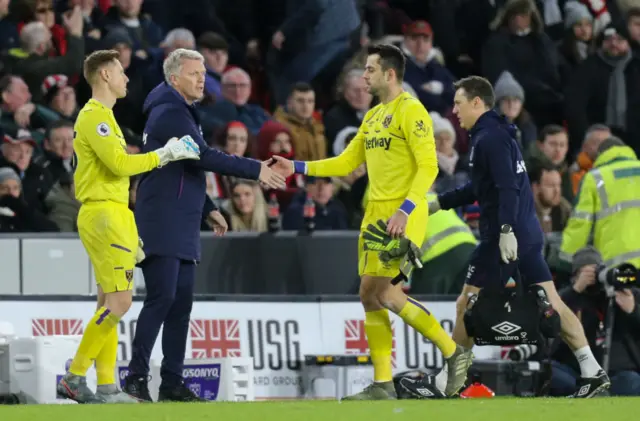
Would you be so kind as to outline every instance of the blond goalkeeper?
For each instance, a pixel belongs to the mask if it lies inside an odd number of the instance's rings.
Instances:
[[[340,156],[324,160],[307,162],[290,161],[278,156],[274,157],[273,168],[285,175],[300,173],[316,176],[347,176],[365,161],[369,178],[370,195],[361,229],[359,248],[360,297],[365,311],[365,328],[374,370],[374,382],[359,393],[345,398],[351,400],[377,400],[396,399],[396,394],[392,379],[392,331],[388,310],[392,311],[436,345],[447,359],[449,370],[448,382],[467,373],[457,374],[451,370],[462,365],[456,360],[465,356],[435,318],[422,304],[403,293],[400,283],[392,284],[392,280],[404,279],[409,273],[415,257],[420,257],[428,219],[427,192],[437,176],[438,167],[431,119],[421,102],[402,90],[405,61],[404,55],[397,47],[389,45],[369,46],[364,78],[370,93],[380,98],[380,103],[367,113],[355,137]]]
[[[57,394],[80,403],[133,403],[137,401],[119,390],[114,379],[118,344],[117,325],[132,304],[133,272],[135,264],[143,258],[134,216],[128,207],[130,177],[182,159],[199,159],[199,147],[189,136],[169,139],[165,147],[146,154],[131,155],[127,153],[123,135],[114,117],[112,109],[117,100],[126,96],[128,79],[118,59],[118,51],[100,50],[89,55],[84,61],[84,75],[92,90],[92,97],[79,113],[74,129],[74,176],[76,197],[82,204],[77,221],[79,236],[91,260],[98,286],[98,309],[86,326],[80,345],[66,375],[62,378],[57,387]],[[86,373],[95,360],[98,384],[96,393],[87,387]]]

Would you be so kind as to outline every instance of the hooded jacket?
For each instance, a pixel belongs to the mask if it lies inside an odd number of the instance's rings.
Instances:
[[[143,153],[153,151],[164,146],[170,138],[190,135],[200,148],[200,161],[187,160],[172,162],[163,167],[142,175],[138,187],[135,213],[139,234],[144,243],[144,251],[147,256],[156,255],[174,257],[186,260],[199,261],[201,249],[200,238],[200,229],[206,192],[205,170],[225,175],[258,180],[262,163],[252,159],[232,156],[207,146],[203,138],[196,106],[187,103],[179,93],[164,81],[151,91],[145,100],[143,111],[147,118],[143,139]]]

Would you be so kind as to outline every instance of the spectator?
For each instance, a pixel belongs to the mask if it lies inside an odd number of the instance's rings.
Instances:
[[[292,85],[300,81],[310,83],[322,72],[327,73],[327,69],[335,69],[335,74],[326,78],[334,82],[349,52],[351,37],[361,24],[354,0],[290,0],[286,2],[287,10],[282,23],[272,37],[271,66],[270,70],[275,99],[278,105],[284,105]]]
[[[536,213],[544,233],[557,232],[563,231],[566,225],[572,210],[571,204],[561,195],[561,191],[562,181],[560,173],[554,166],[544,164],[533,168],[529,168],[529,175],[536,208]]]
[[[640,152],[640,102],[637,94],[640,90],[640,61],[633,57],[626,32],[626,27],[618,26],[612,24],[605,29],[601,37],[601,44],[597,52],[588,57],[580,66],[572,78],[567,90],[566,112],[573,152],[579,148],[575,143],[582,138],[589,125],[600,122],[607,124],[615,134],[623,139],[636,153]]]
[[[54,184],[64,178],[73,174],[72,165],[74,130],[74,123],[68,120],[59,120],[54,122],[48,127],[45,139],[43,145],[43,153],[34,158],[34,163],[48,171]]]
[[[6,75],[0,79],[0,94],[2,98],[2,102],[0,105],[1,114],[0,119],[0,125],[5,131],[14,132],[19,128],[25,128],[34,131],[32,134],[36,142],[40,142],[44,139],[44,135],[40,132],[34,130],[45,129],[52,122],[59,119],[58,114],[51,110],[43,106],[35,104],[31,102],[31,94],[28,87],[22,78],[12,75]]]
[[[291,90],[288,98],[286,108],[280,106],[274,114],[274,119],[286,126],[291,133],[295,160],[312,161],[326,158],[326,154],[327,142],[324,134],[325,130],[324,125],[313,117],[315,106],[315,93],[313,89],[309,84],[302,82],[294,85]]]
[[[581,182],[584,176],[592,167],[597,155],[597,151],[601,143],[612,135],[611,131],[608,126],[601,124],[593,124],[587,131],[583,141],[581,150],[576,158],[576,161],[570,166],[569,171],[572,187],[574,197],[578,194],[578,190]]]
[[[8,17],[9,13],[9,6],[10,0],[0,0],[0,51],[6,51],[17,46],[19,40],[17,27],[13,21]]]
[[[15,3],[15,14],[18,21],[19,21],[18,28],[20,35],[27,24],[35,22],[41,22],[50,34],[50,48],[46,52],[50,57],[63,56],[67,53],[68,44],[67,31],[65,27],[56,23],[56,18],[53,0],[17,0]],[[82,12],[78,10],[79,15]]]
[[[204,57],[207,74],[205,80],[205,92],[209,95],[217,99],[223,99],[222,93],[221,76],[227,67],[229,56],[229,45],[223,37],[213,32],[206,32],[197,39],[197,46],[198,50]]]
[[[45,78],[42,84],[43,101],[49,108],[57,113],[62,118],[73,121],[75,120],[79,111],[76,98],[76,93],[73,87],[68,85],[68,77],[64,75],[50,75]]]
[[[561,195],[571,202],[573,199],[573,191],[570,176],[566,159],[568,148],[568,138],[566,130],[562,126],[554,125],[550,125],[543,127],[540,133],[540,140],[532,144],[529,150],[530,154],[527,160],[527,168],[551,166],[559,171],[562,179],[562,184]]]
[[[250,154],[248,130],[244,124],[240,122],[235,121],[228,123],[219,134],[217,144],[221,147],[223,151],[231,155],[248,157]],[[207,184],[207,194],[214,202],[231,197],[231,189],[237,178],[230,176],[222,175],[212,172],[205,172]]]
[[[47,232],[58,231],[56,225],[35,209],[27,204],[22,197],[22,190],[20,177],[11,167],[0,167],[0,232],[6,233],[11,232]]]
[[[627,28],[629,35],[631,47],[636,54],[640,52],[640,7],[634,7],[629,10],[627,16],[626,23],[627,21]]]
[[[559,59],[558,52],[550,38],[543,31],[543,22],[532,0],[508,0],[505,6],[500,9],[492,25],[494,32],[487,41],[483,49],[482,66],[483,74],[491,81],[495,83],[503,71],[509,71],[524,89],[527,100],[527,109],[532,115],[535,122],[540,125],[563,122],[562,103],[563,99],[559,68]]]
[[[540,13],[545,32],[552,40],[557,41],[561,39],[563,35],[564,23],[563,16],[566,17],[567,13],[567,5],[581,0],[535,0],[535,5]]]
[[[284,230],[303,230],[305,226],[304,215],[304,206],[308,195],[315,204],[315,230],[346,230],[348,227],[348,219],[344,205],[334,198],[334,185],[330,177],[314,177],[308,176],[306,179],[306,192],[301,192],[295,197],[284,214],[282,224]]]
[[[448,191],[460,186],[468,180],[468,175],[466,171],[468,164],[465,160],[461,160],[459,153],[455,150],[456,136],[454,128],[450,121],[444,118],[437,112],[430,113],[432,119],[434,136],[436,144],[436,150],[438,161],[439,170],[436,181],[436,191],[441,192]]]
[[[257,158],[263,161],[270,159],[274,155],[282,156],[288,159],[292,159],[295,154],[291,132],[286,126],[276,121],[272,120],[265,123],[258,134],[257,139]],[[293,198],[304,184],[303,176],[300,174],[293,174],[286,179],[286,190],[267,191],[265,195],[269,196],[273,193],[275,193],[281,208],[285,210]]]
[[[83,23],[80,9],[76,8],[69,16],[64,16],[64,23],[68,30],[67,39],[67,49],[66,54],[58,57],[48,57],[51,46],[51,31],[41,22],[32,22],[24,26],[20,35],[21,50],[12,50],[8,66],[12,73],[23,77],[29,88],[35,102],[42,102],[42,82],[48,75],[62,74],[68,77],[76,76],[81,73],[84,57],[84,41],[82,37]]]
[[[144,77],[148,78],[148,82],[153,88],[164,80],[163,65],[164,60],[169,54],[177,49],[181,48],[190,50],[194,50],[196,46],[195,42],[195,38],[192,32],[185,28],[175,28],[169,32],[161,43],[159,49],[152,49],[148,59],[149,63],[149,69],[148,74]]]
[[[65,173],[58,179],[56,183],[47,195],[45,199],[46,208],[49,209],[48,219],[55,223],[61,232],[77,232],[77,220],[81,204],[75,197],[75,188],[73,180],[73,175],[69,173]]]
[[[158,49],[162,40],[162,29],[148,16],[140,14],[142,4],[144,0],[114,0],[113,5],[107,12],[101,24],[103,32],[103,36],[114,29],[119,28],[123,29],[127,31],[133,43],[133,47],[134,55],[144,60],[159,53]]]
[[[50,173],[44,168],[33,161],[33,156],[36,143],[28,130],[23,129],[19,129],[15,132],[5,133],[2,148],[2,157],[0,157],[0,166],[12,166],[20,176],[21,180],[23,195],[24,199],[29,206],[35,208],[45,215],[46,213],[45,199],[53,186],[54,182]]]
[[[267,212],[266,203],[259,186],[255,181],[238,179],[231,189],[232,193],[231,198],[225,207],[230,217],[229,230],[237,232],[266,232],[268,227],[267,220]]]
[[[408,56],[404,79],[416,92],[419,99],[428,110],[444,114],[452,108],[454,92],[453,84],[455,80],[451,72],[436,59],[436,52],[433,46],[433,32],[430,24],[425,21],[415,21],[407,26],[404,32],[404,40],[403,49]]]
[[[222,101],[218,101],[212,106],[206,109],[201,108],[199,112],[202,119],[203,131],[206,137],[210,137],[213,131],[216,126],[220,127],[232,121],[239,121],[245,124],[249,130],[251,134],[256,135],[264,123],[271,119],[266,111],[259,106],[248,103],[251,92],[251,80],[248,74],[243,70],[239,68],[233,68],[226,71],[222,77],[222,93],[224,98]]]
[[[560,44],[559,49],[562,61],[562,78],[565,83],[568,83],[572,74],[580,63],[588,57],[593,51],[593,17],[586,6],[576,1],[568,1],[565,6],[565,35]]]
[[[97,49],[99,45],[99,41],[102,37],[102,32],[100,29],[100,25],[104,18],[104,14],[100,7],[96,3],[104,3],[100,0],[68,0],[67,5],[63,0],[57,2],[59,13],[63,13],[76,7],[80,7],[82,13],[84,24],[84,32],[87,54],[91,53]]]
[[[347,73],[339,89],[340,99],[324,116],[325,133],[327,142],[327,150],[329,155],[336,156],[340,154],[345,146],[345,131],[357,130],[370,106],[372,99],[362,75],[362,70],[354,69]]]
[[[515,80],[510,72],[504,71],[500,76],[495,84],[495,95],[498,112],[506,117],[511,123],[515,124],[518,130],[517,139],[523,151],[527,151],[530,146],[535,142],[537,135],[537,130],[531,116],[524,107],[525,99],[525,92],[521,85]]]

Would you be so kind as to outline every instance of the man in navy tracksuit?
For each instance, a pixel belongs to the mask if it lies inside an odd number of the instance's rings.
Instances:
[[[478,293],[481,288],[491,288],[504,287],[511,277],[517,278],[515,268],[519,269],[524,288],[537,284],[544,288],[551,304],[561,318],[562,336],[575,354],[580,364],[582,378],[574,396],[582,398],[592,396],[609,387],[609,379],[592,354],[580,322],[574,314],[561,300],[556,290],[542,253],[544,238],[536,213],[528,175],[520,150],[515,140],[516,129],[492,109],[496,98],[490,83],[484,78],[474,76],[460,80],[455,85],[454,112],[458,116],[461,126],[469,131],[471,148],[469,161],[471,181],[458,189],[441,194],[436,201],[429,204],[430,213],[443,209],[451,209],[478,201],[480,208],[480,241],[470,261],[465,287],[457,301],[457,319],[452,338],[466,349],[467,359],[461,362],[460,375],[454,382],[461,388],[466,380],[466,371],[471,363],[473,340],[467,336],[463,320],[469,295]],[[435,387],[446,382],[447,370],[443,370],[435,379]]]
[[[188,135],[196,141],[201,151],[200,160],[188,165],[173,163],[155,171],[144,174],[139,181],[135,211],[136,221],[146,257],[140,264],[143,271],[147,293],[143,308],[138,318],[128,376],[124,388],[125,392],[142,400],[151,400],[147,385],[150,356],[160,329],[164,323],[162,347],[164,357],[161,370],[162,380],[158,400],[188,401],[199,400],[183,383],[182,372],[192,304],[196,265],[201,255],[200,229],[206,189],[205,170],[242,178],[260,180],[273,188],[284,187],[284,178],[276,174],[264,163],[250,159],[230,156],[207,146],[202,137],[198,115],[193,104],[203,95],[205,72],[202,57],[197,52],[180,49],[173,52],[165,61],[164,70],[168,82],[161,83],[147,97],[143,110],[148,118],[143,137],[144,152],[154,150],[164,145],[166,139]],[[215,220],[226,227],[221,214]]]

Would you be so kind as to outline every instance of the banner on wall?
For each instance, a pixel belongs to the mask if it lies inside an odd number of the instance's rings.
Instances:
[[[364,315],[360,302],[306,303],[208,302],[199,301],[193,304],[185,358],[197,359],[231,357],[253,357],[255,394],[256,399],[283,399],[300,397],[302,392],[301,371],[305,354],[367,354],[368,350],[364,328]],[[4,301],[0,307],[0,320],[11,323],[19,337],[82,334],[84,325],[95,311],[95,302]],[[394,335],[392,359],[395,371],[443,367],[443,357],[434,345],[408,326],[398,317],[391,314]],[[119,323],[119,360],[129,360],[138,315],[142,307],[142,302],[134,302],[130,310]],[[438,319],[447,332],[452,333],[455,319],[455,302],[422,302]],[[474,353],[478,359],[500,358],[500,349],[495,347],[475,347]],[[159,363],[162,358],[161,340],[157,340],[151,358]]]

